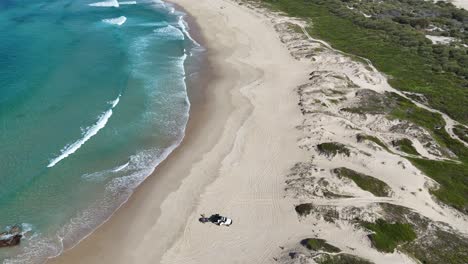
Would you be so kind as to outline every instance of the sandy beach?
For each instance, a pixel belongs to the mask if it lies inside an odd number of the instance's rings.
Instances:
[[[294,125],[301,120],[293,88],[307,77],[305,65],[298,64],[281,44],[275,31],[266,19],[259,17],[229,1],[209,0],[197,1],[183,0],[174,2],[185,8],[196,22],[201,30],[202,41],[208,50],[205,77],[198,91],[204,94],[194,105],[185,138],[181,146],[142,184],[131,198],[111,219],[78,245],[50,263],[159,263],[165,252],[184,234],[188,232],[199,238],[200,246],[207,245],[200,254],[214,251],[214,245],[226,247],[232,254],[247,261],[251,256],[234,250],[232,243],[246,243],[249,236],[275,243],[266,230],[279,228],[285,224],[284,218],[295,217],[291,206],[282,199],[283,184],[282,177],[294,161],[306,155],[295,146],[297,135]],[[210,214],[218,212],[234,218],[235,225],[228,229],[221,229],[214,226],[200,225],[197,220],[200,213]],[[287,238],[292,230],[286,230],[273,235]],[[255,257],[268,258],[272,252],[266,252]],[[225,246],[214,241],[227,241]],[[274,244],[267,244],[267,248],[278,247]],[[219,261],[226,261],[221,253]],[[174,253],[168,252],[167,259]],[[233,262],[241,260],[232,257]],[[192,259],[198,263],[202,259]]]
[[[416,263],[413,259],[398,251],[386,254],[373,249],[365,232],[344,219],[358,217],[372,221],[384,213],[378,207],[382,203],[409,208],[426,219],[447,225],[464,235],[468,234],[466,216],[434,200],[429,191],[437,183],[424,175],[405,158],[406,154],[387,143],[408,136],[422,157],[437,160],[449,157],[424,129],[398,120],[389,120],[382,114],[364,116],[344,112],[339,109],[353,106],[363,101],[364,96],[382,96],[387,92],[407,96],[389,86],[385,77],[364,60],[357,61],[308,35],[302,22],[253,9],[229,0],[173,0],[191,15],[190,21],[194,37],[208,49],[202,71],[191,86],[192,112],[184,142],[136,191],[130,199],[112,218],[74,248],[47,263],[273,263],[285,253],[284,248],[295,248],[301,239],[308,237],[320,237],[332,242],[345,253],[358,255],[377,263]],[[388,196],[379,197],[361,189],[352,182],[336,176],[333,172],[336,167],[345,167],[371,175],[389,186]],[[231,217],[235,223],[228,228],[198,222],[199,215],[217,213]],[[338,142],[349,147],[348,155],[323,156],[317,146],[325,142]],[[295,205],[314,201],[317,218],[301,219],[295,211]],[[360,132],[382,140],[388,148],[368,141],[355,139]],[[335,221],[327,221],[321,214],[330,207],[341,215]],[[444,115],[448,128],[455,122]]]

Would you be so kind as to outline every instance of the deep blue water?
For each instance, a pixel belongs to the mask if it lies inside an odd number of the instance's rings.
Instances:
[[[184,63],[197,46],[187,34],[181,13],[160,1],[100,2],[89,0],[0,0],[0,230],[12,224],[22,224],[26,233],[21,247],[0,250],[0,262],[34,263],[42,258],[60,253],[63,248],[71,246],[92,230],[126,200],[133,190],[182,139],[188,117],[189,105],[186,91]]]

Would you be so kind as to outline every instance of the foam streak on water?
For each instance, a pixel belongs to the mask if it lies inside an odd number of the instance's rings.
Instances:
[[[121,5],[132,5],[136,4],[136,1],[123,1],[118,3]]]
[[[89,5],[89,6],[100,7],[119,7],[119,2],[116,0],[111,0],[109,1],[98,2],[90,4]]]
[[[83,137],[71,144],[66,146],[61,150],[61,154],[57,157],[51,160],[47,167],[53,167],[62,160],[66,158],[70,155],[77,151],[83,144],[99,132],[103,128],[105,127],[109,119],[112,115],[113,111],[112,110],[116,107],[120,100],[120,94],[115,100],[111,102],[111,108],[99,116],[97,122],[93,125],[86,128],[83,134]]]
[[[102,21],[109,24],[121,26],[122,25],[126,22],[127,18],[124,16],[120,16],[120,17],[108,19],[103,19]]]

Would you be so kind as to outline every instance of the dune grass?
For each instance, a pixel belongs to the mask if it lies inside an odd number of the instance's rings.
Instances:
[[[305,204],[300,204],[296,206],[295,205],[295,210],[298,215],[301,216],[306,216],[310,214],[313,208],[313,205],[310,203],[303,203]]]
[[[340,249],[332,245],[328,244],[325,240],[321,239],[313,238],[308,238],[301,241],[301,245],[305,247],[310,250],[317,251],[323,251],[331,253],[337,253],[341,251]]]
[[[389,197],[391,188],[384,182],[375,178],[355,171],[344,167],[340,167],[342,168],[337,168],[332,171],[339,177],[345,177],[350,179],[358,185],[362,189],[366,191],[370,192],[376,196],[381,197]]]
[[[365,140],[370,141],[375,143],[384,149],[389,152],[391,152],[390,150],[385,143],[384,143],[379,139],[376,137],[364,134],[358,134],[356,137],[357,141],[360,142],[364,141]]]
[[[456,125],[453,130],[456,135],[462,140],[467,143],[468,143],[468,128],[465,127],[460,125]]]
[[[406,138],[401,138],[403,139],[396,140],[392,142],[393,145],[397,147],[402,151],[408,154],[415,155],[419,155],[419,154],[412,144],[411,140],[410,140]]]
[[[317,146],[319,152],[329,157],[333,157],[337,155],[337,154],[341,154],[345,155],[349,157],[351,153],[349,149],[344,145],[340,143],[334,142],[325,142],[327,143],[322,143],[318,145]]]
[[[382,219],[378,219],[375,223],[371,223],[367,222],[361,224],[365,227],[375,233],[368,235],[374,247],[380,251],[392,253],[397,246],[398,246],[404,243],[413,241],[417,237],[415,232],[410,224],[396,223],[389,223]]]
[[[373,262],[371,262],[362,258],[353,255],[347,254],[340,254],[336,255],[323,255],[315,259],[314,259],[316,263],[321,264],[373,264]]]

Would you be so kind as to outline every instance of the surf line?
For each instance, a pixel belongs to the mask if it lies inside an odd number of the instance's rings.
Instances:
[[[101,114],[95,124],[86,128],[83,133],[81,138],[71,144],[66,145],[61,151],[61,154],[55,158],[51,160],[47,167],[49,168],[53,167],[62,160],[66,158],[75,152],[87,141],[99,132],[103,128],[105,127],[110,117],[112,116],[113,110],[116,107],[120,100],[121,94],[114,100],[110,102],[111,108]]]

